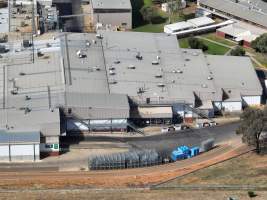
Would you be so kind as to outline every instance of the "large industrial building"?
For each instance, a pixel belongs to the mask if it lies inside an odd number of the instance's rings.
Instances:
[[[40,134],[40,154],[59,155],[59,136],[63,136],[70,132],[83,131],[126,131],[130,127],[135,129],[134,125],[179,123],[180,119],[191,123],[196,116],[205,117],[213,117],[216,112],[240,112],[244,106],[261,104],[262,88],[249,58],[245,57],[218,56],[206,55],[200,50],[186,49],[179,49],[176,37],[163,34],[124,32],[101,31],[96,34],[76,33],[62,33],[53,40],[35,41],[36,50],[34,54],[30,54],[31,50],[24,47],[19,50],[12,49],[8,54],[1,54],[4,62],[0,62],[0,129],[13,132],[20,131]],[[29,60],[24,59],[27,52],[34,57]],[[15,44],[12,48],[19,48]]]
[[[111,28],[114,27],[122,28],[127,29],[132,29],[132,8],[130,0],[111,0],[113,1],[107,0],[89,0],[89,2],[91,9],[91,19],[94,26],[98,23],[103,24],[101,25],[105,27],[107,26]]]
[[[207,12],[217,16],[219,16],[223,18],[230,18],[246,22],[251,24],[262,28],[267,29],[267,20],[266,22],[267,14],[267,3],[261,0],[248,0],[250,1],[244,0],[198,0],[198,5],[200,10],[197,12]]]

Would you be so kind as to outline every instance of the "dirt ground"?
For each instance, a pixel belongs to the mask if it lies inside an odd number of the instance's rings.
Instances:
[[[140,168],[123,170],[98,171],[80,172],[0,172],[0,189],[46,189],[50,188],[55,189],[64,189],[68,188],[73,189],[82,187],[113,188],[127,188],[133,186],[141,187],[155,184],[172,179],[215,164],[236,156],[250,150],[245,146],[240,144],[240,147],[236,144],[224,144],[208,152],[193,158],[169,164],[144,168]]]
[[[81,199],[100,200],[98,199],[107,200],[162,200],[199,200],[227,200],[228,197],[232,197],[238,200],[250,200],[246,191],[190,191],[168,190],[151,190],[107,190],[66,190],[62,191],[27,191],[4,193],[0,193],[0,199],[3,200],[9,199],[10,200],[16,199],[17,200],[25,200],[23,199],[32,200],[36,199],[41,200],[59,200],[63,199],[66,200]],[[254,200],[266,200],[267,195],[267,191],[262,191],[258,192],[255,192],[257,196],[252,199]]]
[[[263,156],[264,155],[258,155],[254,152],[249,152],[249,153],[222,163],[203,169],[186,176],[178,178],[172,181],[163,184],[163,186],[167,186],[188,185],[241,185],[266,186],[267,188],[267,155]]]

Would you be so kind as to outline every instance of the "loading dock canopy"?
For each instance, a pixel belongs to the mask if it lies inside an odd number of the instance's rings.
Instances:
[[[0,130],[0,144],[39,144],[40,142],[40,132],[38,131],[12,131]]]
[[[155,118],[172,118],[173,116],[172,107],[167,107],[161,106],[163,107],[139,107],[133,112],[133,116],[131,117],[136,118],[152,119]]]

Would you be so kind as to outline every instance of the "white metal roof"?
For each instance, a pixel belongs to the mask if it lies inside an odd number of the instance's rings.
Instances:
[[[212,24],[216,22],[212,19],[208,17],[204,16],[202,17],[194,18],[186,21],[190,23],[195,27],[199,27]]]
[[[164,28],[165,29],[169,31],[169,33],[178,31],[188,29],[193,28],[193,25],[190,23],[186,22],[182,21],[184,22],[172,23],[174,24],[165,25]]]

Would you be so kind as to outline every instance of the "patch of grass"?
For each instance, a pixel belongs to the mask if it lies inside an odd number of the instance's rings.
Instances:
[[[231,49],[211,42],[205,40],[199,39],[200,40],[207,46],[208,46],[208,50],[204,52],[207,54],[216,55],[223,55],[228,51]],[[179,39],[179,43],[181,48],[190,48],[190,47],[188,43],[188,38],[181,38],[183,39]]]
[[[153,0],[144,0],[144,5],[151,6],[153,4],[152,1]]]
[[[206,34],[202,35],[202,37],[218,42],[232,47],[237,45],[236,43],[225,39],[217,36],[215,33],[208,33],[210,34]]]
[[[263,54],[261,53],[255,52],[255,50],[251,48],[245,48],[246,51],[255,56],[253,57],[265,67],[267,68],[267,54]]]
[[[188,39],[187,38],[183,38],[178,40],[179,42],[180,48],[190,48],[188,41]]]
[[[246,185],[267,186],[267,175],[266,170],[267,156],[261,156],[254,153],[248,153],[248,154],[235,158],[213,166],[203,169],[183,177],[181,177],[163,184],[164,186],[187,185]]]
[[[228,51],[231,49],[226,47],[210,42],[205,40],[200,39],[204,44],[208,46],[208,50],[204,52],[207,54],[216,55],[223,55]]]
[[[140,32],[146,32],[159,33],[163,32],[164,28],[164,24],[145,24],[147,25],[140,26],[134,29],[133,30],[133,31]]]

